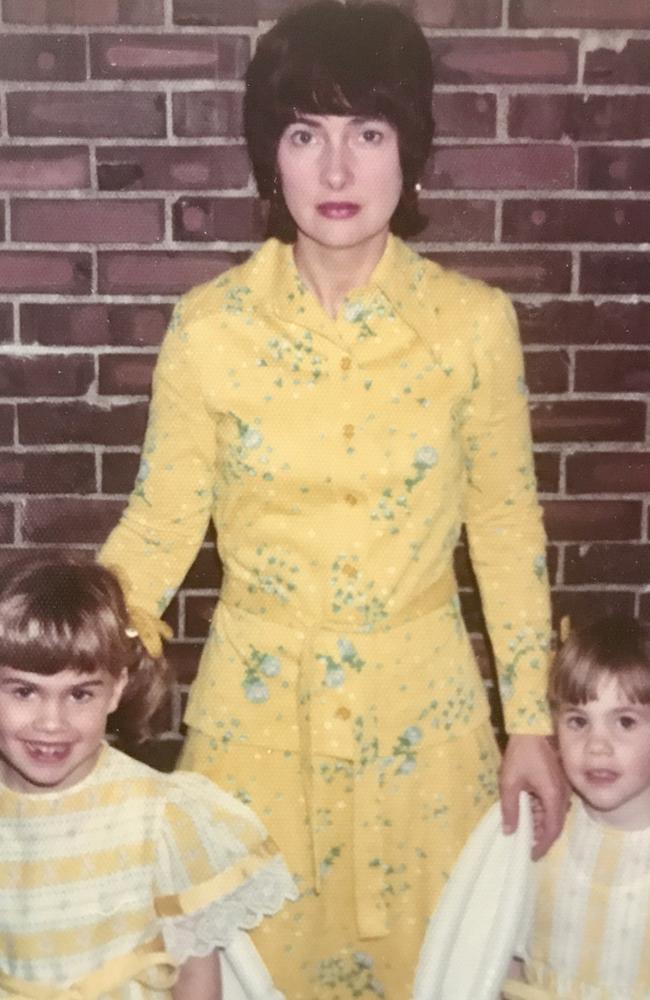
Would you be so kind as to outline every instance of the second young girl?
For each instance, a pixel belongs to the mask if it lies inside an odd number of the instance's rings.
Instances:
[[[227,945],[239,928],[251,928],[295,894],[292,879],[264,828],[249,809],[197,774],[162,774],[130,758],[105,743],[106,717],[123,703],[120,731],[141,735],[168,688],[165,664],[149,657],[128,618],[119,584],[111,572],[98,565],[58,559],[44,559],[17,566],[0,581],[0,935],[0,996],[126,1000],[197,1000],[217,1000],[222,996],[218,949]]]

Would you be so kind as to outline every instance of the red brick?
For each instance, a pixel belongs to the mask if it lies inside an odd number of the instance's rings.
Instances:
[[[586,252],[581,254],[580,291],[585,293],[606,294],[650,294],[650,255],[645,252],[597,253]]]
[[[620,51],[613,48],[601,48],[587,53],[585,62],[584,79],[586,84],[609,85],[644,86],[650,85],[650,40],[629,39]],[[646,12],[646,26],[650,28],[650,17]]]
[[[24,136],[83,137],[164,137],[166,128],[165,117],[165,95],[161,93],[133,91],[116,92],[98,91],[33,91],[7,93],[8,130],[10,135]]]
[[[566,461],[566,470],[567,492],[572,493],[618,493],[623,494],[650,493],[650,452],[638,452],[634,451],[622,452],[599,452],[568,454]]]
[[[616,4],[609,0],[565,0],[561,3],[541,3],[537,0],[511,0],[510,13],[510,26],[517,28],[532,28],[545,27],[556,28],[569,27],[588,28],[637,29],[650,28],[650,13],[645,4],[635,0],[616,0]]]
[[[507,84],[524,83],[545,83],[562,84],[575,83],[577,79],[577,40],[568,38],[510,38],[490,37],[486,38],[442,36],[435,35],[429,42],[433,56],[435,79],[438,84],[460,84],[465,85],[499,83]]]
[[[183,747],[183,739],[178,736],[169,738],[165,737],[155,738],[140,744],[120,744],[128,755],[134,757],[156,770],[163,772],[171,772],[175,769],[179,755]],[[171,661],[174,665],[175,647],[171,647],[171,651],[166,651]]]
[[[85,43],[82,37],[72,35],[6,34],[0,37],[0,79],[16,81],[80,81],[86,78],[85,51]]]
[[[577,351],[575,363],[575,387],[577,391],[598,392],[650,393],[650,350],[634,350],[630,351]]]
[[[88,452],[45,453],[41,452],[0,452],[0,489],[6,493],[72,493],[79,494],[95,492],[95,456]]]
[[[109,26],[114,25],[155,25],[164,23],[164,0],[31,0],[27,3],[23,0],[3,0],[3,19],[6,24],[53,25],[67,25],[78,27],[89,25]]]
[[[537,292],[566,293],[570,288],[571,259],[569,254],[564,252],[551,252],[521,251],[517,252],[497,251],[473,251],[469,250],[463,253],[445,252],[424,255],[439,262],[444,267],[454,268],[471,277],[477,277],[512,293]]]
[[[5,215],[5,207],[3,202],[0,202],[0,241],[4,241],[6,238]]]
[[[149,304],[114,305],[95,303],[72,303],[60,304],[22,303],[20,314],[20,335],[22,344],[37,343],[45,345],[99,346],[103,345],[136,347],[159,346],[173,306],[162,304]]]
[[[176,135],[183,137],[240,137],[242,133],[242,93],[225,90],[212,90],[208,91],[195,91],[173,95],[173,128]]]
[[[565,552],[564,580],[570,584],[587,584],[599,582],[611,584],[647,584],[650,561],[650,545],[636,544],[596,544],[580,546],[567,546]]]
[[[0,396],[81,396],[87,392],[94,378],[94,362],[92,357],[85,355],[30,355],[17,354],[3,354],[0,370]]]
[[[589,190],[629,190],[646,191],[650,190],[650,147],[623,147],[617,146],[612,148],[594,147],[583,148],[578,151],[578,187]]]
[[[14,429],[14,419],[15,407],[11,405],[0,404],[0,445],[4,446],[8,446],[13,443]]]
[[[538,451],[534,451],[535,469],[539,493],[556,493],[559,489],[560,461],[560,456],[558,452]]]
[[[167,655],[174,668],[174,672],[178,682],[182,684],[190,684],[194,679],[196,675],[203,644],[196,642],[175,642],[167,646]]]
[[[434,91],[432,104],[436,137],[466,137],[489,138],[496,136],[496,97],[492,94],[457,92],[438,92]]]
[[[204,252],[126,252],[119,253],[105,252],[99,254],[99,293],[144,294],[148,293],[167,295],[181,294],[193,285],[212,279],[243,259],[248,254],[234,254],[221,251]]]
[[[574,400],[533,403],[531,409],[534,437],[537,442],[622,441],[642,441],[645,437],[645,407],[642,402],[613,400]]]
[[[65,190],[87,188],[90,182],[89,157],[88,150],[84,147],[63,147],[5,146],[0,148],[0,189],[10,190]]]
[[[495,220],[494,205],[491,200],[475,200],[436,198],[421,197],[420,203],[423,214],[429,219],[425,228],[417,237],[418,241],[474,243],[472,242],[491,242],[494,238]]]
[[[95,444],[111,446],[133,446],[141,444],[146,422],[147,407],[145,403],[118,405],[107,407],[75,401],[61,404],[39,403],[23,403],[18,405],[18,441],[24,445],[53,444]]]
[[[553,597],[553,617],[556,629],[563,617],[568,617],[574,626],[580,626],[603,617],[614,615],[634,615],[634,594],[629,591],[613,591],[599,589],[595,586],[581,590],[571,590],[563,588],[555,591]]]
[[[173,205],[173,232],[174,240],[195,242],[220,240],[225,241],[252,241],[262,239],[265,231],[265,222],[262,205],[258,199],[244,198],[181,198]]]
[[[156,354],[108,354],[99,358],[99,393],[103,395],[147,395],[150,391],[152,373],[156,358]]]
[[[650,623],[650,592],[640,594],[639,607],[639,615],[642,621]]]
[[[72,200],[21,199],[14,201],[12,209],[12,235],[15,240],[30,242],[81,243],[149,243],[161,241],[164,237],[164,202],[150,199],[121,201],[117,200]]]
[[[58,545],[77,544],[101,544],[118,521],[123,505],[120,501],[91,498],[73,498],[61,496],[56,498],[40,500],[27,500],[22,514],[22,537],[29,543],[54,543]]]
[[[173,22],[178,25],[201,26],[220,26],[257,25],[257,19],[256,0],[221,0],[217,3],[212,0],[173,0]]]
[[[0,303],[0,343],[9,343],[13,338],[13,311],[10,303]]]
[[[600,242],[623,243],[636,243],[644,240],[650,230],[650,201],[614,200],[603,200],[532,199],[505,202],[503,208],[503,242],[544,243]]]
[[[499,27],[501,23],[501,0],[414,0],[409,6],[410,12],[422,27],[448,28],[482,28]]]
[[[464,146],[439,146],[435,147],[425,170],[424,181],[426,187],[437,189],[507,190],[512,189],[565,189],[574,187],[574,151],[566,145],[481,145]]]
[[[525,363],[526,381],[530,392],[535,395],[551,393],[562,393],[568,390],[570,362],[567,351],[528,351],[525,355]]]
[[[243,76],[250,57],[250,42],[246,36],[210,33],[205,35],[171,35],[110,34],[91,37],[91,77],[101,79],[239,79]]]
[[[551,343],[559,345],[580,344],[598,345],[617,344],[646,345],[650,325],[650,303],[595,302],[559,300],[537,304],[516,303],[523,344],[540,344]]]
[[[207,636],[216,601],[216,593],[208,596],[187,594],[185,598],[185,636],[189,638],[203,638]]]
[[[61,253],[2,251],[0,255],[0,291],[11,293],[25,292],[65,294],[82,294],[90,292],[91,268],[91,259],[89,254],[77,252]]]
[[[183,190],[221,188],[242,188],[247,186],[249,174],[248,160],[244,146],[183,146],[171,147],[151,146],[106,147],[97,149],[98,179],[100,190]]]
[[[183,582],[183,587],[191,589],[198,589],[215,591],[220,587],[222,578],[222,567],[212,538],[208,544],[204,544],[199,551]]]
[[[13,540],[14,534],[15,509],[13,504],[9,503],[0,503],[0,543],[5,544],[10,544]]]
[[[100,480],[102,493],[109,494],[127,495],[131,492],[139,466],[140,460],[139,452],[128,452],[122,451],[114,452],[104,451],[100,457],[101,465]]]
[[[650,137],[650,95],[580,94],[523,94],[510,97],[509,120],[509,135],[516,137],[556,140],[566,136],[577,141],[635,140]]]
[[[640,537],[642,514],[642,501],[580,500],[566,500],[554,499],[542,501],[545,514],[545,521],[549,538],[554,541],[630,540]]]

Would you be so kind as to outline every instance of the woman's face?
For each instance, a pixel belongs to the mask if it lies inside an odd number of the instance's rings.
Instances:
[[[287,126],[281,137],[278,148],[277,165],[285,201],[298,230],[298,242],[306,240],[331,249],[367,248],[369,243],[383,241],[388,233],[389,223],[401,196],[402,180],[397,131],[385,120],[350,116],[305,114]]]

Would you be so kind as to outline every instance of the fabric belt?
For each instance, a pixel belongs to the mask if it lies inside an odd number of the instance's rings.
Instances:
[[[556,1000],[557,994],[544,988],[523,982],[509,979],[503,985],[501,989],[504,1000]]]

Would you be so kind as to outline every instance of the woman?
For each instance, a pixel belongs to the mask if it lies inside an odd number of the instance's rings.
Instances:
[[[217,527],[225,582],[185,718],[190,730],[180,766],[201,771],[254,806],[280,845],[302,889],[301,899],[254,938],[278,984],[292,1000],[407,995],[428,913],[468,832],[497,794],[498,756],[485,695],[461,619],[450,561],[465,520],[497,662],[510,740],[501,774],[505,824],[514,828],[519,787],[535,790],[546,809],[541,851],[560,830],[563,792],[554,756],[543,735],[549,731],[544,695],[549,622],[543,534],[535,493],[525,392],[513,309],[500,292],[425,262],[396,238],[418,232],[417,188],[432,136],[430,55],[419,27],[386,4],[349,5],[326,0],[288,15],[261,40],[247,76],[245,131],[260,194],[269,200],[269,240],[244,264],[183,297],[176,310],[159,359],[141,469],[127,510],[101,555],[127,577],[133,603],[149,614],[162,612],[191,563],[211,516]]]

